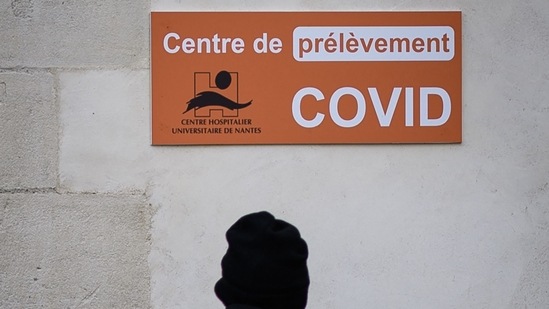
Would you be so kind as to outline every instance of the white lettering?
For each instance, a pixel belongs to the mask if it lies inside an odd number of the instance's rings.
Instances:
[[[277,54],[281,52],[282,48],[282,41],[278,38],[273,38],[269,40],[268,35],[269,34],[263,32],[262,37],[258,38],[255,39],[253,45],[254,51],[257,53],[266,53],[269,51],[272,53]]]
[[[322,123],[324,116],[322,113],[317,113],[312,120],[306,120],[303,116],[301,112],[301,103],[303,98],[308,95],[312,95],[318,101],[323,100],[324,96],[322,92],[315,88],[311,87],[307,87],[298,91],[295,95],[292,102],[292,113],[295,121],[301,126],[305,128],[312,128],[316,127]]]
[[[341,87],[334,92],[331,97],[329,103],[329,113],[333,122],[340,127],[345,128],[349,128],[357,126],[364,120],[366,113],[366,100],[364,96],[358,89],[351,87]],[[450,95],[444,89],[435,87],[419,87],[420,99],[420,104],[419,108],[420,114],[420,127],[424,127],[443,126],[449,119],[452,111]],[[403,87],[394,87],[386,109],[380,98],[378,90],[374,86],[367,89],[378,120],[381,127],[390,127],[402,92]],[[321,113],[317,112],[314,118],[309,120],[304,118],[302,114],[301,104],[304,97],[310,95],[314,97],[317,102],[324,100],[324,95],[319,89],[312,87],[307,87],[299,90],[295,95],[292,102],[292,113],[295,121],[301,126],[307,128],[313,128],[318,126],[323,122],[325,115]],[[414,127],[414,88],[410,87],[406,87],[404,101],[404,125],[407,127]],[[355,99],[357,106],[356,114],[350,119],[344,119],[339,112],[339,106],[341,98],[346,95],[350,95]],[[437,96],[441,99],[442,105],[442,114],[437,118],[429,118],[429,100],[430,96]]]
[[[232,42],[231,44],[231,48],[233,52],[239,54],[243,52],[244,51],[244,47],[245,45],[243,39],[239,38],[235,38]]]
[[[449,94],[445,90],[441,88],[431,87],[421,87],[420,90],[420,126],[441,126],[447,122],[450,116],[451,112],[451,100]],[[442,113],[440,117],[435,119],[429,118],[429,95],[434,95],[439,96],[442,100]]]
[[[182,42],[181,46],[184,53],[188,53],[186,54],[193,53],[195,50],[195,43],[192,39],[188,38],[185,38]]]
[[[268,44],[267,41],[267,33],[263,33],[262,37],[255,39],[253,45],[254,51],[257,53],[267,53]]]
[[[174,40],[179,40],[180,38],[180,36],[176,33],[169,33],[164,37],[163,44],[165,51],[171,54],[177,53],[179,51],[180,47],[176,45],[173,49],[169,45],[169,40],[172,38],[176,39]]]
[[[330,115],[332,119],[338,126],[346,128],[354,127],[361,123],[365,116],[366,112],[366,108],[365,99],[361,92],[354,88],[350,87],[343,87],[335,91],[330,100]],[[338,110],[339,102],[340,98],[345,95],[350,95],[354,97],[357,103],[357,110],[356,114],[353,119],[347,120],[343,119],[340,115]]]
[[[165,35],[163,42],[163,46],[165,51],[170,54],[174,54],[181,52],[188,54],[196,53],[200,54],[204,53],[209,54],[213,53],[218,54],[225,54],[229,52],[239,54],[243,52],[245,47],[244,40],[240,38],[219,37],[217,33],[210,38],[206,37],[196,38],[181,38],[179,34],[173,32]],[[273,43],[275,47],[278,46]]]
[[[282,41],[278,38],[274,38],[270,40],[269,45],[269,49],[272,53],[277,54],[281,52],[282,50]]]
[[[414,93],[413,88],[409,87],[407,87],[405,91],[405,123],[406,127],[413,127],[414,123]]]
[[[390,126],[400,95],[402,88],[394,88],[386,111],[383,110],[383,106],[377,90],[377,88],[368,88],[369,93],[380,124],[382,127],[386,127]]]

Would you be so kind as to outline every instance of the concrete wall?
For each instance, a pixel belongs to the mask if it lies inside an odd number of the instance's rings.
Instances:
[[[263,208],[297,225],[310,246],[310,308],[549,308],[549,91],[549,65],[545,58],[549,47],[549,5],[546,0],[516,1],[349,1],[181,1],[177,0],[63,1],[4,0],[0,2],[0,156],[0,308],[222,308],[212,289],[220,274],[219,262],[226,248],[224,232],[240,215]],[[151,10],[463,10],[463,145],[150,147],[149,14]]]
[[[129,101],[131,97],[111,97],[112,109],[102,113],[96,105],[99,95],[90,77],[101,75],[103,80],[111,75],[122,76],[116,89],[122,89],[133,76],[139,77],[143,93],[141,115],[147,120],[149,3],[145,1],[63,1],[1,0],[0,5],[0,213],[0,308],[150,308],[150,274],[148,263],[151,209],[144,186],[130,188],[126,183],[107,191],[101,181],[84,174],[107,162],[117,165],[112,154],[97,151],[81,157],[77,150],[82,145],[107,144],[113,141],[113,134],[86,131],[97,139],[81,140],[72,127],[87,128],[100,117],[118,121],[128,116],[112,114],[119,112],[120,100]],[[91,185],[84,189],[74,184],[71,176]],[[143,128],[143,148],[148,148],[147,129]],[[111,148],[111,152],[121,151],[126,143],[122,140],[118,149]]]

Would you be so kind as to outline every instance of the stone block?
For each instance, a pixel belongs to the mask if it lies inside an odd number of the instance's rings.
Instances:
[[[150,132],[149,74],[147,70],[132,71],[123,70],[119,71],[108,71],[64,72],[60,73],[60,116],[62,127],[60,138],[60,189],[74,192],[113,192],[144,191],[148,183],[147,172],[150,168],[149,161],[151,157]]]
[[[57,182],[58,150],[58,109],[56,103],[54,91],[54,78],[50,73],[41,71],[31,71],[5,72],[0,71],[0,141],[0,157],[0,190],[39,188],[54,188]]]
[[[150,217],[145,197],[140,195],[126,195],[110,196],[89,194],[77,195],[51,194],[0,194],[0,258],[0,308],[149,308],[149,277],[147,259],[149,248],[148,230],[150,225]]]
[[[135,1],[131,0],[94,2],[86,1],[61,0],[47,1],[14,0],[0,2],[0,40],[2,44],[0,51],[0,68],[27,67],[83,67],[106,66],[141,67],[148,66],[149,45],[149,1]]]

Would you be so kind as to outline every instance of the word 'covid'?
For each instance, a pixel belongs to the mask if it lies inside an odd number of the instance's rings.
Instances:
[[[332,120],[338,127],[349,128],[357,126],[364,120],[366,113],[366,99],[362,93],[358,89],[351,87],[343,87],[336,90],[332,95],[329,101],[329,113]],[[451,113],[451,100],[449,95],[444,89],[435,87],[419,87],[419,97],[420,127],[427,127],[442,126],[449,120]],[[319,112],[311,119],[305,119],[302,113],[302,102],[305,97],[312,96],[318,102],[324,100],[324,94],[319,89],[312,87],[307,87],[299,90],[294,96],[292,103],[292,112],[294,120],[302,127],[307,128],[313,128],[318,126],[324,121],[325,115]],[[368,92],[381,128],[390,126],[392,120],[398,103],[404,88],[399,87],[393,88],[393,90],[386,109],[385,109],[376,87],[368,88]],[[405,117],[405,127],[414,127],[414,88],[407,86],[404,90]],[[353,97],[357,105],[356,114],[350,119],[344,119],[339,112],[339,107],[340,99],[344,96],[349,96]],[[439,118],[429,118],[429,96],[438,96],[442,102],[442,112]]]

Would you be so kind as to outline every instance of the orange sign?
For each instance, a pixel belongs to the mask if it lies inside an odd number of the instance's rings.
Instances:
[[[460,143],[462,136],[462,92],[461,12],[152,12],[152,54],[152,145],[238,144],[352,144],[375,143]]]

